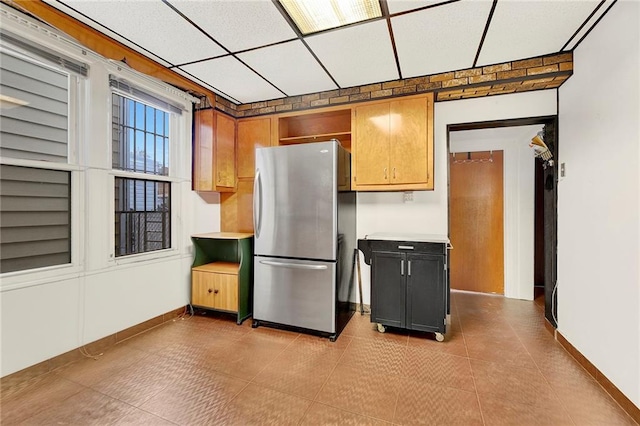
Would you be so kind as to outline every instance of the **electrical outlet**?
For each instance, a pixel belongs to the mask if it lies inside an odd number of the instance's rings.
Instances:
[[[403,193],[403,202],[405,203],[414,201],[413,195],[413,191],[407,191]]]

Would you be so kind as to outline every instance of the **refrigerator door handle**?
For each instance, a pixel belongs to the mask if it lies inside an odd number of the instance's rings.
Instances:
[[[257,239],[260,235],[260,231],[262,218],[262,185],[261,181],[260,170],[258,169],[255,177],[253,194],[254,192],[253,205],[253,219],[254,231]]]
[[[294,263],[280,262],[264,260],[260,260],[259,262],[266,265],[280,267],[291,268],[295,269],[316,270],[326,270],[328,266],[324,265],[320,265],[298,264]]]

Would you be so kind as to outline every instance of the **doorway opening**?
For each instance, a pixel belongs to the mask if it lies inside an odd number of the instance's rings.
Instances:
[[[545,317],[556,328],[557,308],[555,297],[557,246],[557,160],[543,168],[541,160],[535,159],[529,142],[540,131],[554,159],[557,159],[557,116],[541,117],[449,125],[447,129],[449,164],[449,235],[454,248],[451,254],[450,281],[452,288],[501,294],[500,284],[506,297],[532,300],[538,295],[544,301]],[[501,169],[497,161],[499,151],[502,158],[502,176],[490,178],[490,169]],[[498,220],[502,221],[503,227],[495,225]],[[499,209],[503,211],[503,219],[498,213]]]

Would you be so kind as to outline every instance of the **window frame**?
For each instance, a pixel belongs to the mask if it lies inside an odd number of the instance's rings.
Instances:
[[[67,117],[67,162],[54,162],[6,157],[0,156],[0,164],[10,166],[33,168],[45,170],[66,171],[70,173],[70,262],[61,264],[1,273],[2,281],[0,287],[3,291],[21,287],[24,280],[30,280],[35,286],[42,281],[48,281],[53,277],[74,276],[82,269],[84,245],[84,240],[78,237],[84,224],[84,219],[82,213],[84,209],[84,200],[79,196],[84,190],[84,169],[79,165],[80,113],[81,100],[86,92],[87,78],[44,60],[6,41],[1,41],[0,49],[4,53],[59,73],[65,74],[68,80]]]
[[[179,205],[176,201],[180,199],[179,188],[181,179],[177,176],[179,152],[175,142],[180,140],[181,117],[175,113],[151,104],[129,94],[110,87],[108,92],[109,96],[108,106],[109,116],[109,124],[113,121],[113,94],[130,99],[145,105],[168,113],[169,121],[169,155],[168,176],[149,173],[127,171],[113,168],[113,150],[111,145],[113,141],[113,126],[109,125],[108,138],[110,145],[108,162],[111,166],[108,176],[108,183],[110,190],[109,205],[110,215],[109,242],[110,246],[109,253],[109,261],[118,265],[125,265],[133,263],[149,261],[180,255],[179,238],[177,226]],[[115,197],[115,177],[153,181],[166,182],[170,184],[171,199],[170,204],[170,248],[119,256],[116,256],[115,221],[116,212]],[[153,90],[144,87],[140,89],[155,95]]]

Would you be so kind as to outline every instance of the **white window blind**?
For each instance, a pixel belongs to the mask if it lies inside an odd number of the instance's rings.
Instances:
[[[2,103],[0,111],[0,156],[14,158],[55,162],[67,162],[68,150],[68,121],[69,75],[3,51],[0,54],[0,92]]]

